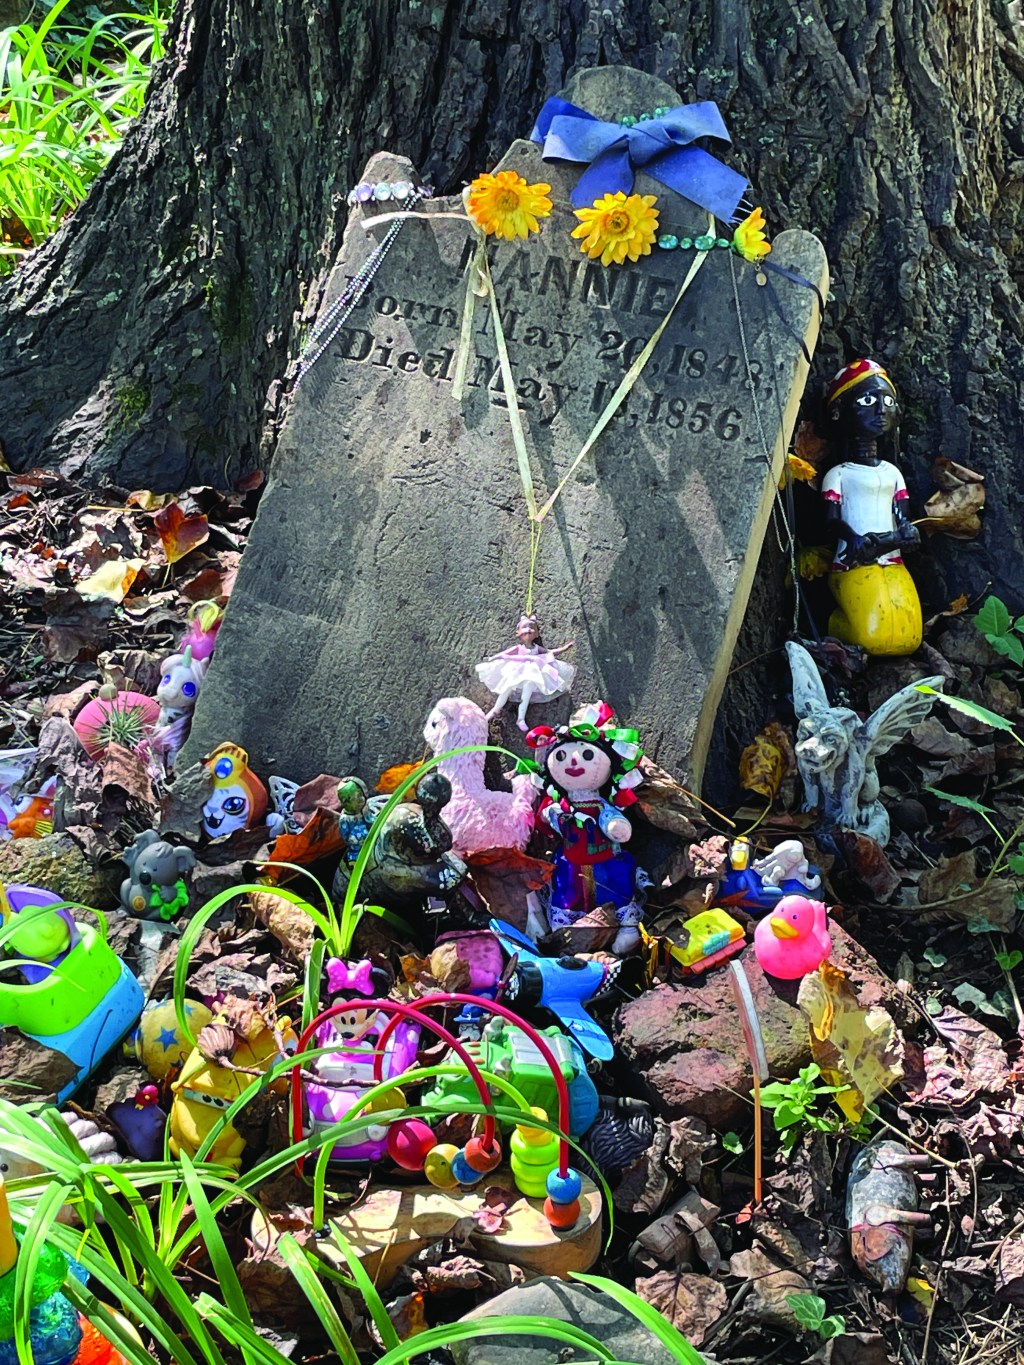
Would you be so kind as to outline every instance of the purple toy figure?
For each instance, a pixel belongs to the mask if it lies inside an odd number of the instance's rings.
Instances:
[[[552,650],[542,647],[538,617],[528,613],[521,616],[516,628],[517,645],[476,665],[477,674],[488,690],[497,695],[495,705],[487,714],[487,720],[494,719],[502,710],[511,696],[519,697],[517,723],[520,731],[527,732],[526,713],[531,702],[546,702],[569,691],[575,674],[575,667],[555,657],[571,648],[575,641]]]
[[[618,954],[628,953],[638,945],[642,902],[637,892],[649,883],[633,856],[620,847],[632,837],[632,826],[621,810],[637,801],[633,789],[643,780],[638,765],[643,753],[636,730],[615,727],[613,710],[603,701],[575,713],[567,726],[533,728],[525,739],[531,748],[545,751],[534,779],[546,792],[537,816],[560,835],[563,843],[555,858],[549,906],[550,928],[563,928],[600,905],[613,904],[621,926],[611,950]]]

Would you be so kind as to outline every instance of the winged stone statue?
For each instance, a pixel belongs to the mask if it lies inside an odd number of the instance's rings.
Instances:
[[[849,829],[870,837],[884,848],[890,837],[889,816],[879,799],[880,787],[875,761],[903,738],[907,731],[924,721],[935,698],[916,689],[923,685],[941,692],[945,679],[936,675],[902,688],[864,720],[850,708],[831,706],[817,666],[807,649],[793,641],[786,644],[793,682],[793,700],[797,723],[796,760],[805,791],[804,810],[817,810],[824,829]]]

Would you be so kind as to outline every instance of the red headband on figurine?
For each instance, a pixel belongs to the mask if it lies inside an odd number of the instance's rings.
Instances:
[[[870,378],[878,378],[885,382],[895,397],[896,389],[885,369],[872,359],[862,358],[849,363],[834,376],[827,386],[825,396],[826,406],[830,407],[845,393]]]

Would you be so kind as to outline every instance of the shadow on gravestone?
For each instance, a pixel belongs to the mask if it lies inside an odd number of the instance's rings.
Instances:
[[[529,525],[486,300],[477,302],[464,401],[451,397],[473,235],[456,197],[419,206],[428,217],[406,220],[360,303],[295,394],[181,762],[185,766],[225,739],[243,744],[256,771],[304,781],[319,772],[358,773],[372,782],[385,767],[420,755],[423,723],[436,698],[464,693],[488,708],[493,701],[473,672],[475,663],[511,645],[529,577]],[[819,321],[814,291],[773,275],[773,290],[757,286],[757,268],[725,250],[713,250],[697,274],[631,394],[555,505],[541,537],[533,600],[548,646],[577,642],[565,657],[578,668],[572,696],[530,708],[529,723],[558,723],[575,706],[602,697],[641,734],[652,758],[699,785],[717,709],[807,373]],[[489,241],[488,250],[540,504],[556,488],[622,378],[675,299],[694,252],[657,250],[633,264],[605,267],[580,253],[569,197],[583,167],[542,160],[538,144],[518,140],[500,165],[552,186],[553,213],[528,242]],[[607,120],[681,102],[665,83],[628,68],[603,68],[576,76],[563,96]],[[354,208],[323,307],[330,307],[390,226],[360,224],[391,205]],[[804,231],[785,231],[774,241],[772,259],[827,290],[827,265],[821,243]],[[709,231],[707,213],[640,173],[635,190],[658,195],[659,231],[692,236]],[[369,162],[366,180],[417,179],[409,161],[380,153]],[[501,743],[522,750],[511,707],[500,723]]]

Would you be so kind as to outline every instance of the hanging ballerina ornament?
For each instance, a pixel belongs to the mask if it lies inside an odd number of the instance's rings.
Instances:
[[[477,674],[485,686],[496,695],[496,703],[486,715],[489,720],[497,717],[511,697],[519,700],[517,727],[524,733],[529,729],[525,714],[532,703],[547,702],[569,691],[576,671],[574,666],[556,657],[572,648],[575,640],[555,649],[547,649],[541,642],[538,618],[530,613],[523,613],[516,627],[517,645],[485,660],[476,666]]]

